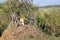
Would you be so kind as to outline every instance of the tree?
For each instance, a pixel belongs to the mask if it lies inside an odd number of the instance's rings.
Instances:
[[[32,1],[34,0],[7,0],[5,4],[4,5],[4,9],[2,10],[6,12],[3,12],[9,14],[7,13],[12,14],[17,13],[15,14],[19,13],[19,17],[21,15],[24,15],[26,19],[27,18],[29,21],[31,19],[31,15],[33,17],[35,14],[36,9],[37,11],[37,7],[32,4]],[[33,12],[33,10],[34,10],[34,11]],[[32,14],[33,14],[34,15],[32,15]]]

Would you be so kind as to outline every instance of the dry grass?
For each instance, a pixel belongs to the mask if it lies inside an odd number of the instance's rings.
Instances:
[[[17,27],[13,27],[6,29],[3,33],[2,38],[1,36],[0,40],[45,40],[46,37],[47,39],[47,37],[44,33],[40,32],[35,28],[37,27],[29,26],[21,26]]]
[[[40,29],[40,32],[36,27],[32,26],[27,25],[29,26],[26,25],[17,27],[13,26],[10,24],[6,30],[5,30],[0,38],[0,40],[60,40],[60,38],[59,38],[52,36],[48,36],[48,35],[43,33]]]

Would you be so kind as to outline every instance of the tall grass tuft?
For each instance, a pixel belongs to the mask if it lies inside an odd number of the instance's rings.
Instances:
[[[43,29],[41,30],[45,32],[46,33],[47,33],[51,35],[54,35],[59,32],[60,28],[60,20],[59,22],[60,18],[60,13],[58,9],[53,8],[49,10],[47,8],[47,10],[44,10],[44,8],[41,12],[40,10],[37,17],[37,22],[38,28]],[[46,11],[48,10],[48,12]]]

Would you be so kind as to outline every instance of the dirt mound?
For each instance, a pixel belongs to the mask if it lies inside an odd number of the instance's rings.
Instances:
[[[42,34],[44,33],[38,32],[38,31],[35,27],[27,26],[20,26],[18,27],[14,27],[6,29],[3,33],[2,38],[1,36],[0,40],[42,40],[46,37],[43,37],[46,36]],[[42,36],[42,35],[43,35],[44,36]]]

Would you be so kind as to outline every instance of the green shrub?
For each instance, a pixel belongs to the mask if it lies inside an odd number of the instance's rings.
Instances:
[[[3,32],[7,27],[7,25],[3,24],[0,22],[0,35],[1,37]]]
[[[37,24],[38,28],[42,29],[42,31],[51,35],[54,35],[59,32],[60,28],[60,20],[59,22],[60,18],[60,13],[58,9],[55,9],[53,8],[49,10],[47,8],[48,12],[47,11],[43,9],[42,11],[40,10],[39,14],[38,12],[37,20]]]

